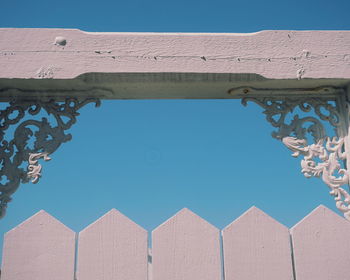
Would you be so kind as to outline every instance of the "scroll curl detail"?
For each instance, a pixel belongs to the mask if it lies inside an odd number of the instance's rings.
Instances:
[[[40,177],[42,176],[41,173],[42,166],[38,162],[39,159],[42,158],[46,161],[51,160],[47,153],[43,152],[44,153],[33,153],[29,154],[29,158],[28,163],[29,163],[28,168],[28,173],[27,171],[28,178],[32,178],[31,182],[33,183],[37,183]]]
[[[20,184],[30,182],[37,183],[41,175],[41,171],[42,167],[39,163],[39,159],[50,160],[49,156],[59,148],[61,144],[71,140],[72,136],[65,133],[76,121],[77,116],[79,116],[78,110],[87,104],[93,102],[97,106],[101,105],[99,99],[90,98],[83,100],[79,100],[76,98],[66,98],[65,101],[57,101],[53,99],[13,99],[6,108],[0,111],[0,214],[0,218],[4,216],[6,211],[7,205],[11,200],[11,196],[18,188]],[[5,137],[7,131],[12,131],[14,136],[10,140]],[[48,116],[40,116],[40,113],[44,113]],[[53,118],[52,123],[49,119],[49,116]],[[22,166],[28,164],[27,169]]]
[[[293,152],[291,156],[296,157],[302,156],[301,165],[301,171],[306,178],[316,177],[320,177],[330,189],[330,193],[334,198],[336,202],[336,206],[344,215],[346,219],[350,220],[350,193],[343,187],[349,184],[349,171],[341,164],[346,160],[345,145],[345,136],[340,136],[328,137],[324,126],[321,121],[327,121],[334,128],[336,136],[342,121],[341,115],[336,105],[332,104],[329,100],[320,98],[288,98],[281,100],[270,98],[254,98],[248,97],[241,100],[244,106],[249,101],[253,101],[265,109],[264,113],[267,119],[277,130],[272,133],[273,137],[282,141],[285,146]],[[301,117],[293,112],[298,108],[301,112],[308,113],[313,110],[317,117],[311,116]],[[308,144],[307,134],[311,134],[314,144]],[[287,114],[295,114],[288,124],[287,120]]]

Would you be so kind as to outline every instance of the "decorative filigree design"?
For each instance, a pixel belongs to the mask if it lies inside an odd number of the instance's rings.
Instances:
[[[86,99],[82,101],[75,98],[68,98],[63,102],[56,101],[53,99],[45,99],[32,100],[26,99],[15,99],[10,102],[8,107],[0,111],[0,213],[0,218],[4,216],[6,211],[7,205],[11,200],[11,196],[18,188],[20,184],[30,182],[37,183],[41,175],[41,171],[42,167],[39,163],[39,159],[50,160],[49,156],[58,149],[61,144],[71,140],[72,136],[65,133],[76,121],[76,117],[79,116],[78,110],[88,103],[94,102],[97,107],[101,102],[97,99]],[[54,124],[50,124],[48,118],[39,116],[40,113],[45,113],[50,116],[53,116]],[[13,131],[13,138],[10,140],[5,139],[5,132]],[[28,164],[27,169],[22,166]],[[24,120],[25,117],[30,117],[30,119]]]
[[[28,163],[29,163],[28,167],[28,171],[27,174],[28,178],[32,178],[31,182],[36,184],[41,176],[41,172],[42,166],[38,162],[39,159],[42,158],[46,161],[51,160],[51,159],[46,152],[41,152],[43,153],[30,153]]]
[[[322,179],[330,189],[330,193],[335,199],[337,208],[344,213],[345,218],[350,219],[350,195],[342,186],[349,184],[349,171],[343,168],[342,162],[346,161],[345,144],[345,137],[342,135],[338,135],[339,129],[344,121],[339,109],[336,104],[335,100],[316,98],[286,98],[282,100],[274,98],[256,98],[249,97],[242,99],[242,104],[246,106],[248,101],[253,101],[265,109],[264,113],[267,119],[277,130],[272,133],[273,137],[282,141],[288,149],[293,152],[292,157],[304,156],[301,162],[302,172],[306,178],[315,177],[321,177]],[[311,116],[301,117],[296,113],[290,122],[287,121],[287,115],[294,113],[297,109],[305,113],[314,112],[318,118]],[[321,121],[326,121],[334,128],[336,136],[332,138],[328,137],[324,126]],[[308,144],[307,136],[309,133],[313,139],[314,144]]]

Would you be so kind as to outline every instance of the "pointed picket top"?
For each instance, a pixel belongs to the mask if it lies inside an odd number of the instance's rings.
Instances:
[[[299,227],[309,226],[307,225],[313,223],[319,224],[320,220],[319,219],[323,220],[325,219],[330,221],[331,223],[342,224],[350,226],[350,222],[343,217],[334,212],[325,206],[321,204],[313,210],[306,216],[291,228],[291,232],[295,231],[296,229],[297,231]]]
[[[66,226],[46,212],[42,210],[37,213],[16,227],[5,234],[4,239],[3,259],[1,280],[12,280],[16,279],[37,280],[47,280],[72,279],[74,275],[75,236],[75,233]]]
[[[79,233],[78,248],[77,276],[79,280],[101,279],[136,280],[147,280],[148,241],[148,233],[143,228],[115,209],[112,209],[96,221],[89,225]]]
[[[233,221],[222,230],[223,232],[231,230],[232,226],[233,228],[235,224],[238,224],[242,222],[247,222],[248,220],[251,222],[260,222],[264,223],[268,222],[275,225],[277,227],[283,228],[283,229],[288,231],[288,228],[280,223],[260,209],[255,206],[253,206],[250,208],[240,216],[236,219]]]
[[[350,271],[350,259],[349,255],[350,249],[350,244],[349,240],[350,232],[350,222],[324,206],[320,205],[291,229],[292,239],[293,243],[294,259],[296,271],[296,279],[300,280],[319,279],[317,280],[340,279],[349,279]]]
[[[6,233],[5,232],[5,236],[13,231],[18,232],[21,230],[23,230],[28,227],[33,227],[32,224],[34,224],[42,226],[47,226],[50,224],[54,224],[60,227],[62,227],[62,229],[66,229],[67,232],[73,232],[70,228],[44,210],[39,210],[39,211]]]
[[[147,232],[147,231],[139,225],[122,213],[116,209],[114,208],[113,208],[110,210],[95,221],[93,222],[82,230],[79,234],[80,235],[91,228],[96,226],[101,223],[105,223],[108,220],[113,220],[116,222],[120,222],[130,224],[130,226],[135,226],[136,229],[140,231],[148,233]]]
[[[226,280],[243,279],[255,280],[286,279],[293,279],[293,274],[289,233],[288,228],[281,224],[258,208],[252,207],[242,215],[230,224],[222,231],[223,239],[224,267]]]
[[[210,229],[214,231],[215,232],[219,231],[217,228],[201,217],[189,209],[185,207],[180,210],[174,215],[160,225],[154,230],[152,231],[154,232],[170,223],[181,222],[187,222],[187,218],[195,221],[195,223],[201,225],[209,230]]]
[[[205,220],[186,208],[184,208],[152,232],[152,260],[153,280],[191,280],[195,279],[208,280],[221,280],[220,241],[219,230]]]

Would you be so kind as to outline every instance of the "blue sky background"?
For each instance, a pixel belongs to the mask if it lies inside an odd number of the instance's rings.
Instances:
[[[265,119],[261,108],[253,104],[243,108],[239,100],[186,100],[128,101],[103,101],[99,109],[89,105],[82,109],[77,123],[71,130],[73,141],[66,143],[53,155],[51,161],[43,164],[43,177],[37,185],[25,184],[17,191],[4,219],[0,221],[0,245],[3,234],[41,209],[46,210],[75,231],[79,231],[112,208],[116,208],[148,230],[152,230],[183,207],[189,208],[219,228],[226,226],[254,204],[285,225],[291,227],[321,203],[336,211],[333,199],[320,179],[306,179],[300,172],[300,159],[294,159],[282,144],[270,136],[273,129]],[[1,1],[0,27],[22,27],[77,28],[87,31],[144,32],[253,32],[270,29],[313,30],[339,30],[350,29],[350,1],[167,1],[34,1],[12,1]]]

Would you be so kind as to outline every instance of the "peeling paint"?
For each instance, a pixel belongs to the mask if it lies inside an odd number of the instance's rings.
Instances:
[[[52,67],[42,67],[37,71],[35,76],[38,78],[43,79],[49,79],[54,78],[54,72]]]
[[[329,79],[350,79],[350,57],[349,48],[350,32],[346,31],[264,31],[254,34],[187,34],[178,33],[174,34],[162,33],[158,34],[142,33],[93,33],[62,29],[1,29],[0,49],[1,78],[33,78],[35,74],[42,78],[54,76],[55,79],[71,79],[84,74],[93,72],[108,73],[168,73],[253,73],[269,79],[294,79],[298,78]],[[42,70],[41,68],[55,65],[53,75],[50,70]],[[10,52],[16,53],[11,57]],[[23,34],[27,35],[23,41]]]
[[[62,36],[59,36],[55,38],[54,46],[55,45],[60,46],[64,46],[68,43],[67,42],[66,38]]]
[[[305,74],[305,70],[302,68],[301,68],[297,70],[297,79],[300,80],[301,80],[303,75]]]
[[[311,54],[312,53],[308,50],[305,50],[305,48],[302,52],[302,53],[301,57],[304,58],[309,58]]]
[[[103,51],[98,50],[94,51],[95,53],[100,54],[110,54],[113,52],[111,51]]]

